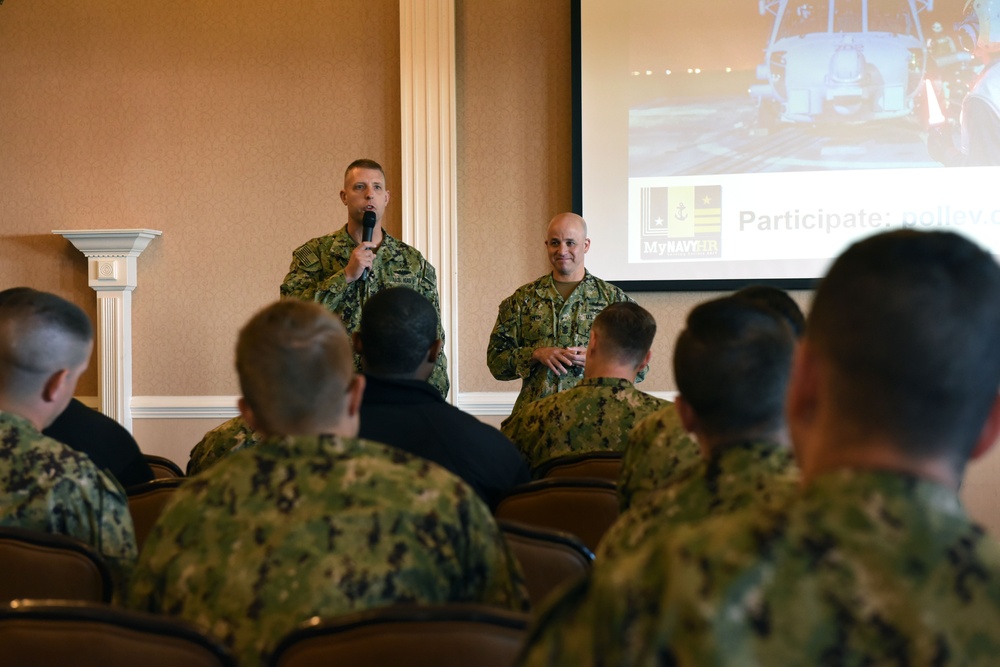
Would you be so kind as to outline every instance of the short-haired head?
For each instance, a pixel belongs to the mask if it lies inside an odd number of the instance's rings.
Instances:
[[[74,388],[76,379],[89,361],[93,339],[93,328],[89,318],[78,306],[56,295],[25,287],[15,287],[0,292],[0,391],[7,395],[24,399],[36,396],[53,374],[63,370],[71,372]]]
[[[239,333],[236,351],[236,363],[243,399],[253,412],[256,428],[270,435],[319,433],[318,425],[335,421],[345,412],[348,399],[347,393],[354,376],[353,356],[349,337],[340,319],[318,304],[294,299],[285,299],[269,305],[252,317]]]
[[[428,357],[428,353],[438,340],[438,315],[433,305],[426,297],[408,287],[395,287],[380,291],[368,300],[363,309],[358,335],[361,345],[362,364],[365,372],[376,376],[404,378],[413,377]]]
[[[345,170],[344,174],[345,182],[353,169],[358,169],[374,170],[381,173],[384,186],[385,176],[385,172],[381,164],[374,160],[366,158],[361,158],[355,160],[349,164]]]
[[[869,237],[851,246],[836,260],[818,288],[809,314],[805,341],[831,368],[831,399],[840,420],[859,433],[872,434],[892,442],[899,451],[917,460],[947,458],[960,469],[972,452],[1000,385],[1000,269],[992,256],[967,239],[952,232],[900,230]]]
[[[753,285],[734,292],[733,297],[742,299],[771,309],[786,319],[796,338],[800,338],[804,333],[805,327],[805,316],[796,302],[784,291],[774,287],[762,285]]]
[[[602,353],[614,358],[621,363],[636,368],[642,365],[651,347],[656,331],[656,322],[652,315],[638,304],[630,302],[621,302],[608,305],[595,318],[591,328],[599,332]]]
[[[703,430],[715,440],[751,438],[781,430],[784,424],[785,393],[790,372],[795,340],[790,326],[772,310],[749,301],[729,296],[699,304],[689,313],[685,326],[676,342],[673,363],[675,378],[679,393],[695,413]]]

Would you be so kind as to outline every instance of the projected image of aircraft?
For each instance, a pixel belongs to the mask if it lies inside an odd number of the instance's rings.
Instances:
[[[863,169],[940,168],[945,163],[928,148],[928,135],[935,123],[956,128],[964,97],[982,66],[973,60],[963,30],[965,0],[727,0],[726,23],[719,23],[708,12],[687,7],[684,14],[644,14],[655,0],[633,7],[637,46],[630,47],[628,102],[630,176],[637,177]],[[665,38],[656,40],[652,25],[668,30]]]
[[[759,0],[760,15],[772,14],[774,21],[763,64],[758,66],[757,78],[765,82],[751,87],[750,94],[759,99],[761,121],[768,124],[777,121],[806,123],[827,122],[853,122],[897,118],[912,114],[926,66],[927,48],[917,14],[933,10],[933,0]]]

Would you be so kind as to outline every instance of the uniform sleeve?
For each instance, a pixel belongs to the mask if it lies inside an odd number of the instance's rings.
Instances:
[[[108,565],[113,579],[116,600],[125,594],[137,557],[137,548],[133,524],[125,492],[116,480],[95,468],[90,472],[81,470],[79,482],[84,487],[84,497],[90,497],[85,501],[89,507],[83,510],[91,516],[80,516],[78,520],[87,522],[92,536],[88,541],[95,546]],[[84,526],[78,526],[82,533]]]
[[[487,364],[493,376],[499,380],[512,380],[529,377],[533,361],[531,359],[534,350],[523,346],[523,340],[520,328],[520,308],[516,306],[513,298],[508,298],[501,303],[496,321],[490,337],[487,353]]]
[[[438,287],[435,268],[427,261],[423,259],[423,269],[418,291],[430,301],[438,315],[437,335],[443,343],[445,339],[445,335],[441,313]],[[442,348],[428,382],[438,390],[443,397],[447,397],[450,386],[447,370],[447,358]]]
[[[469,546],[465,567],[467,573],[483,572],[480,590],[476,596],[479,602],[517,611],[527,612],[530,608],[529,597],[520,565],[509,548],[497,524],[485,502],[473,493],[469,498],[469,520],[466,534]]]
[[[501,430],[514,444],[525,459],[529,468],[536,466],[547,459],[548,443],[543,441],[546,435],[545,425],[555,423],[558,417],[554,412],[552,403],[545,398],[539,401],[533,402],[513,413],[509,419],[503,422]],[[538,403],[545,403],[544,407],[540,407]]]
[[[523,424],[523,415],[525,411],[523,410],[513,414],[502,423],[500,431],[511,441],[512,441],[519,451],[522,451],[520,443],[523,438],[522,432],[524,427]]]
[[[610,665],[621,667],[652,664],[675,664],[668,661],[660,662],[661,653],[649,654],[650,640],[649,632],[656,618],[656,609],[661,590],[662,567],[648,567],[648,558],[641,552],[604,567],[598,562],[590,576],[566,586],[552,596],[531,628],[519,663],[522,667]]]
[[[582,619],[580,606],[586,599],[590,584],[590,577],[583,577],[565,586],[546,598],[546,603],[530,627],[527,639],[517,664],[521,667],[540,667],[556,665],[595,665],[599,659],[592,654],[590,630]]]
[[[341,267],[325,277],[323,264],[320,258],[318,245],[311,241],[295,250],[289,270],[280,287],[280,296],[318,302],[333,312],[340,312],[343,302],[347,299],[357,300],[357,286],[360,281],[348,283],[344,271],[345,267]]]
[[[162,513],[160,518],[152,527],[147,537],[133,574],[127,596],[124,601],[128,608],[151,613],[164,613],[165,609],[164,589],[166,584],[166,571],[170,563],[178,553],[177,538],[178,532],[175,528],[172,517],[166,513]],[[174,502],[182,493],[183,489],[174,494]],[[196,543],[192,543],[190,548],[197,548]]]
[[[675,410],[671,408],[650,415],[633,428],[623,457],[621,473],[619,479],[619,498],[621,509],[643,502],[652,492],[672,485],[689,477],[699,469],[703,461],[700,446],[681,426]]]

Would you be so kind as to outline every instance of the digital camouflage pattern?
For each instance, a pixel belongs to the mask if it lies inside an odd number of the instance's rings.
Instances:
[[[130,600],[133,608],[174,615],[201,625],[231,648],[244,666],[261,665],[283,635],[313,616],[327,617],[394,603],[476,602],[525,611],[528,599],[521,573],[486,505],[457,477],[426,460],[375,442],[330,436],[267,438],[256,446],[226,457],[179,489],[150,534],[136,569]]]
[[[651,492],[688,477],[703,461],[699,445],[684,429],[675,406],[671,403],[659,411],[638,422],[631,431],[623,456],[618,486],[618,492],[622,511],[634,504],[641,502]]]
[[[241,415],[237,416],[208,431],[199,443],[192,449],[186,471],[188,476],[193,476],[203,471],[224,457],[246,448],[253,448],[261,440]]]
[[[533,468],[555,457],[599,451],[623,451],[634,423],[671,403],[640,391],[628,379],[606,378],[585,378],[575,387],[527,404],[504,423],[502,430],[516,445]]]
[[[734,443],[714,449],[710,458],[692,470],[690,475],[666,487],[651,492],[621,515],[602,538],[597,553],[598,559],[611,558],[633,550],[660,530],[672,530],[675,526],[735,512],[753,505],[780,506],[792,499],[798,491],[799,474],[792,453],[788,447],[771,442],[759,441]]]
[[[542,364],[532,361],[531,355],[538,347],[559,347],[588,346],[593,319],[610,303],[635,302],[621,290],[585,271],[585,277],[565,301],[556,288],[551,273],[519,288],[500,304],[498,316],[489,340],[487,363],[492,375],[499,380],[522,380],[521,388],[512,411],[515,415],[525,404],[574,386],[583,378],[583,367],[570,367],[565,375],[558,376]],[[647,369],[643,369],[636,380],[642,381]]]
[[[617,560],[599,563],[591,576],[548,610],[531,635],[523,665],[705,665],[746,667],[784,665],[997,665],[1000,645],[1000,546],[967,518],[955,491],[928,481],[886,472],[839,471],[818,477],[803,494],[780,511],[741,512],[682,527]]]
[[[312,239],[295,250],[290,268],[280,288],[281,296],[318,302],[340,317],[349,333],[359,330],[362,310],[366,302],[378,292],[391,287],[408,287],[430,300],[438,314],[438,336],[444,341],[435,268],[417,250],[391,236],[383,228],[383,240],[378,248],[367,279],[348,283],[344,273],[352,252],[358,245],[350,235],[345,226],[333,234]],[[446,358],[442,351],[428,381],[446,398],[449,387]],[[360,357],[355,355],[355,367],[361,371]]]
[[[137,551],[134,528],[125,493],[114,477],[101,471],[88,456],[40,433],[30,421],[10,413],[0,412],[0,511],[0,524],[71,536],[91,545],[103,556],[111,571],[116,596],[126,590],[128,580],[136,561]]]

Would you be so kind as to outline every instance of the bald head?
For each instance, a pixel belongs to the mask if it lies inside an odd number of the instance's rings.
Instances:
[[[565,229],[572,227],[579,228],[582,238],[586,238],[588,232],[587,223],[583,217],[571,212],[565,212],[555,215],[550,221],[547,228],[547,235],[551,236],[554,228]]]
[[[569,282],[582,280],[585,274],[584,257],[589,248],[590,242],[587,236],[587,226],[585,220],[579,215],[567,212],[559,214],[552,218],[547,229],[545,242],[550,263],[553,268],[553,277],[558,281]]]

